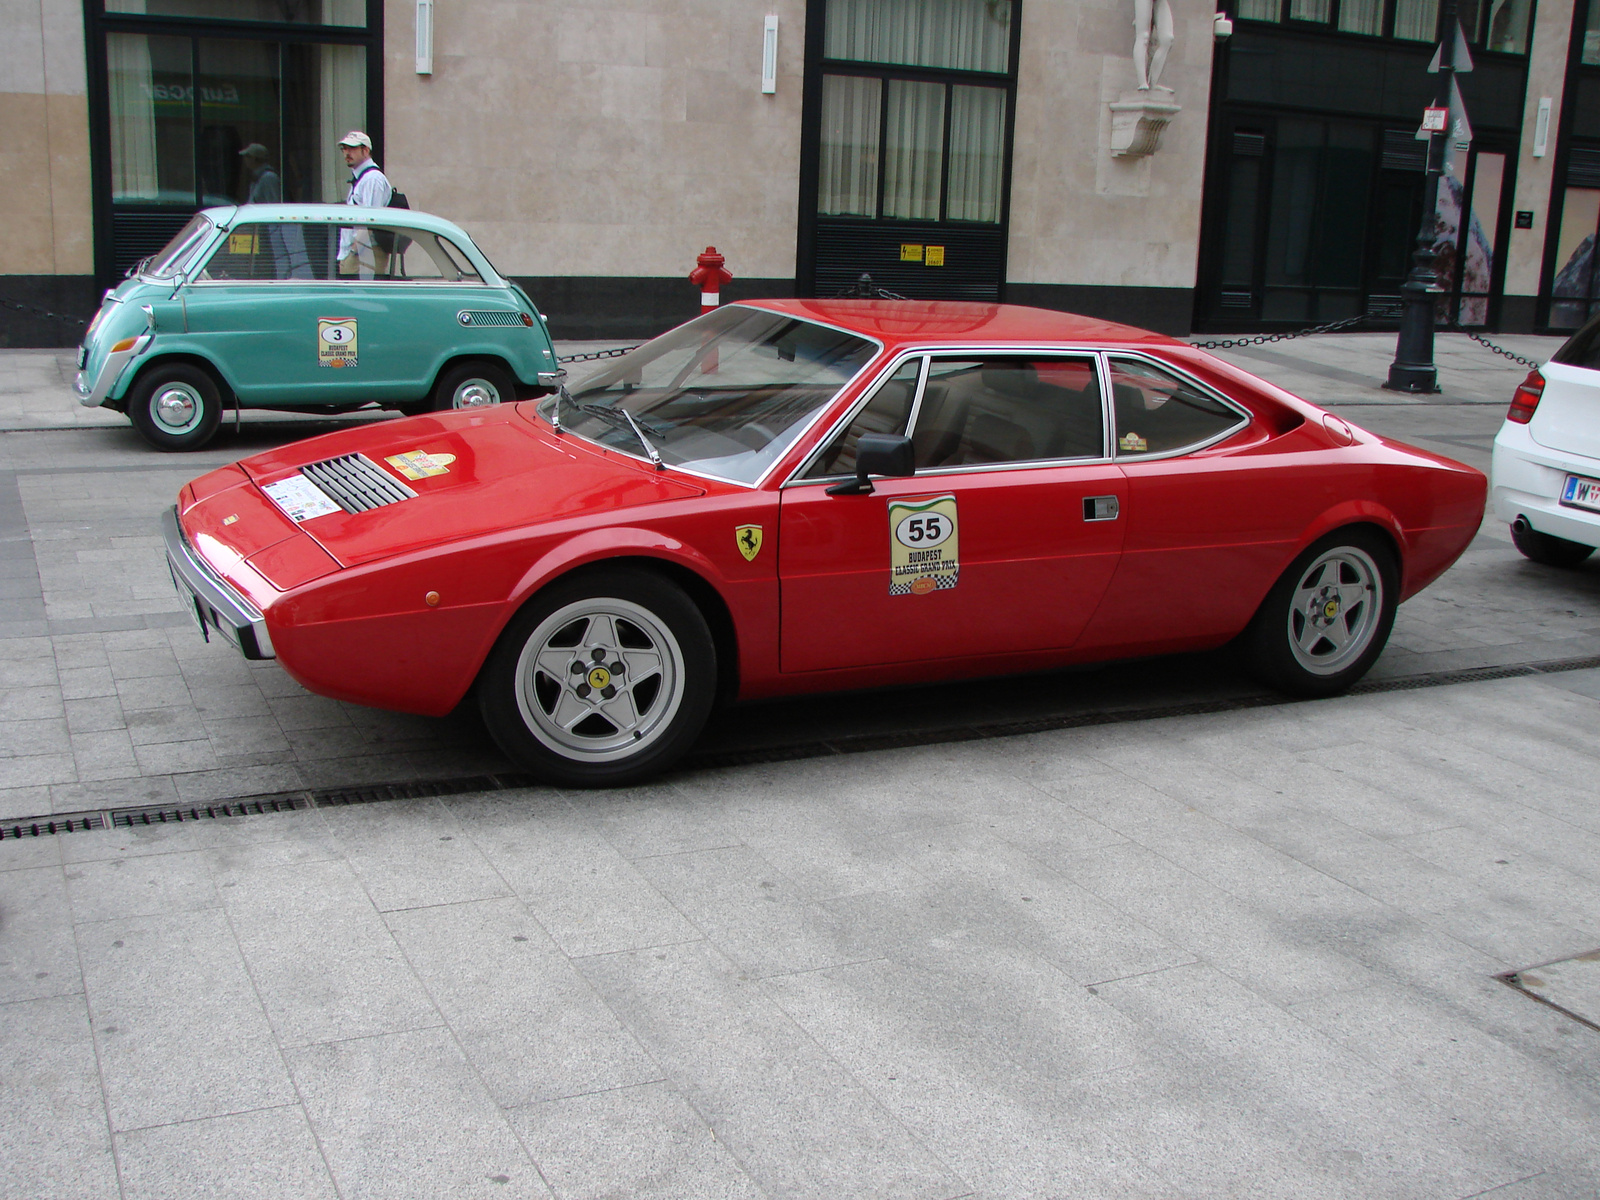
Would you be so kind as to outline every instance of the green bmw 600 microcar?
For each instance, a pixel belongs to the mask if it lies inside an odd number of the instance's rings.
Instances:
[[[345,411],[373,404],[409,413],[493,404],[552,389],[559,368],[543,318],[524,292],[497,272],[462,229],[440,218],[408,210],[356,208],[342,205],[285,204],[211,208],[201,212],[159,253],[142,262],[106,297],[80,348],[76,391],[81,404],[124,411],[145,439],[163,450],[194,450],[209,441],[229,408]]]

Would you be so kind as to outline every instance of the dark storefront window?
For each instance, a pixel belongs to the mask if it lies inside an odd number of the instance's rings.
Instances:
[[[108,280],[159,247],[198,209],[222,203],[343,200],[347,174],[333,143],[349,128],[372,129],[377,114],[369,104],[380,59],[367,0],[109,0],[101,13],[90,0],[91,36],[96,36],[103,71],[95,81],[91,127],[95,132],[97,264]]]
[[[1003,276],[1005,201],[1014,74],[1012,67],[1018,14],[1016,0],[813,0],[809,16],[822,25],[808,73],[806,155],[811,160],[803,173],[802,286],[824,295],[840,291],[867,271],[877,285],[918,297],[997,299]]]
[[[1439,0],[1238,0],[1239,29],[1218,52],[1196,311],[1197,324],[1213,329],[1300,326],[1396,309],[1422,222],[1427,142],[1415,139],[1419,114],[1432,100],[1436,77],[1425,70],[1438,35]],[[1441,322],[1485,327],[1496,322],[1503,253],[1527,75],[1526,51],[1529,0],[1461,0],[1459,10],[1475,68],[1458,78],[1475,136],[1470,147],[1456,151],[1441,182],[1436,221]]]
[[[1236,17],[1249,21],[1330,26],[1342,32],[1388,37],[1409,42],[1436,42],[1440,0],[1237,0]],[[1472,46],[1503,53],[1526,54],[1532,0],[1459,0],[1458,12],[1464,34]]]

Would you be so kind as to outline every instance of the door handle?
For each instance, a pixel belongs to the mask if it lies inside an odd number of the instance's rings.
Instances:
[[[1120,507],[1118,497],[1114,495],[1104,496],[1085,497],[1083,501],[1083,518],[1086,522],[1116,520],[1119,516]]]

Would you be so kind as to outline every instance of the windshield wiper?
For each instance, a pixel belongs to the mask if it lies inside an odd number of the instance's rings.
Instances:
[[[633,433],[645,450],[650,461],[659,470],[664,468],[664,463],[657,449],[646,435],[646,428],[660,437],[665,432],[655,427],[644,425],[625,409],[613,406],[574,401],[569,396],[568,401],[571,406],[582,412],[599,418],[617,428],[627,428]]]
[[[649,458],[655,469],[659,471],[664,469],[664,464],[661,456],[653,444],[649,441],[639,423],[630,412],[625,409],[620,409],[623,415],[646,450]]]

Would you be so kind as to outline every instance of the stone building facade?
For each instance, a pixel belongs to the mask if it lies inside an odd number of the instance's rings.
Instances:
[[[284,200],[338,200],[344,185],[333,141],[352,125],[372,133],[380,163],[413,205],[463,224],[503,272],[523,282],[561,335],[630,338],[656,332],[698,311],[698,292],[685,279],[701,249],[715,244],[736,276],[725,296],[834,294],[861,274],[904,295],[1001,300],[1079,311],[1166,330],[1288,328],[1386,308],[1398,290],[1421,216],[1420,122],[1441,0],[1221,0],[1034,0],[211,0],[2,0],[8,36],[0,46],[0,345],[71,344],[102,290],[204,205],[242,201],[251,191],[240,151],[264,148]],[[1592,258],[1600,211],[1600,34],[1588,0],[1459,0],[1474,71],[1461,79],[1474,142],[1457,156],[1439,240],[1455,270],[1440,318],[1484,329],[1567,329],[1599,307]],[[1135,12],[1168,53],[1154,87],[1142,92],[1133,53]]]

